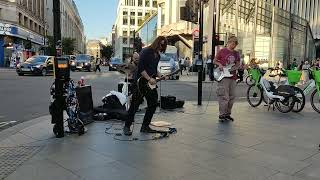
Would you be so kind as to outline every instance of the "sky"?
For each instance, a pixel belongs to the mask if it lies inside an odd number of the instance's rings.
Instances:
[[[102,37],[107,37],[112,30],[112,25],[113,25],[115,21],[117,8],[118,0],[74,0],[77,6],[82,20],[84,25],[85,32],[87,39],[98,39]]]

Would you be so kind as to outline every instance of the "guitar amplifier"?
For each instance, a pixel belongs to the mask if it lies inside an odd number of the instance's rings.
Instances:
[[[173,96],[167,95],[169,96],[161,96],[161,102],[160,107],[164,109],[175,109],[176,107],[176,98],[177,97]]]
[[[91,86],[84,86],[80,87],[77,87],[76,89],[76,93],[79,105],[79,118],[85,123],[83,124],[88,124],[92,122],[93,122],[92,116],[93,114],[93,104],[92,95]]]

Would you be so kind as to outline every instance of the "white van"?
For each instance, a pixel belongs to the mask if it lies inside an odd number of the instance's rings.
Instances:
[[[174,46],[172,46],[168,45],[165,53],[161,53],[160,56],[160,60],[158,66],[158,71],[162,74],[164,75],[169,74],[178,69],[179,69],[178,54],[177,48]],[[176,74],[170,77],[172,79],[179,79],[179,74]],[[174,60],[174,67],[170,64],[170,60]]]

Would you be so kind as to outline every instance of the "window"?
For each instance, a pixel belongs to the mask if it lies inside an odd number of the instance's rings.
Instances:
[[[128,31],[127,30],[123,30],[123,34],[122,32],[123,37],[127,37]]]
[[[123,13],[124,16],[128,15],[128,12],[124,10]]]
[[[132,30],[130,32],[130,37],[133,37],[134,36],[134,32],[136,31]]]
[[[19,14],[19,24],[20,24],[24,23],[22,22],[23,18],[23,16],[20,12]]]
[[[123,25],[128,25],[128,18],[123,18]]]
[[[29,20],[29,27],[32,31],[33,29],[33,21],[31,20]]]
[[[134,40],[133,36],[131,39],[130,37],[130,45],[133,45],[134,41]]]
[[[135,18],[130,18],[130,25],[135,25]]]
[[[138,18],[138,26],[141,26],[143,22],[143,19],[142,18]]]
[[[157,6],[157,1],[155,0],[153,0],[153,7],[156,8]]]
[[[139,7],[143,6],[143,0],[138,0],[138,6],[141,6]]]
[[[142,12],[138,12],[138,16],[143,16],[143,13]]]
[[[150,7],[150,0],[145,0],[145,7]]]
[[[130,12],[130,16],[135,16],[135,12]]]
[[[24,17],[24,26],[28,27],[28,18],[26,17]]]
[[[124,37],[123,38],[123,44],[128,44],[128,38]]]

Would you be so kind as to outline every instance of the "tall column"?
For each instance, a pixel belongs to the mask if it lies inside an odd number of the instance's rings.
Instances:
[[[252,45],[253,43],[252,51],[253,49],[252,56],[253,57],[255,57],[255,49],[256,43],[257,29],[256,31],[257,27],[257,23],[258,7],[258,0],[256,0],[255,3],[255,7],[254,22],[254,26],[253,31],[254,37],[253,35],[253,40]]]

